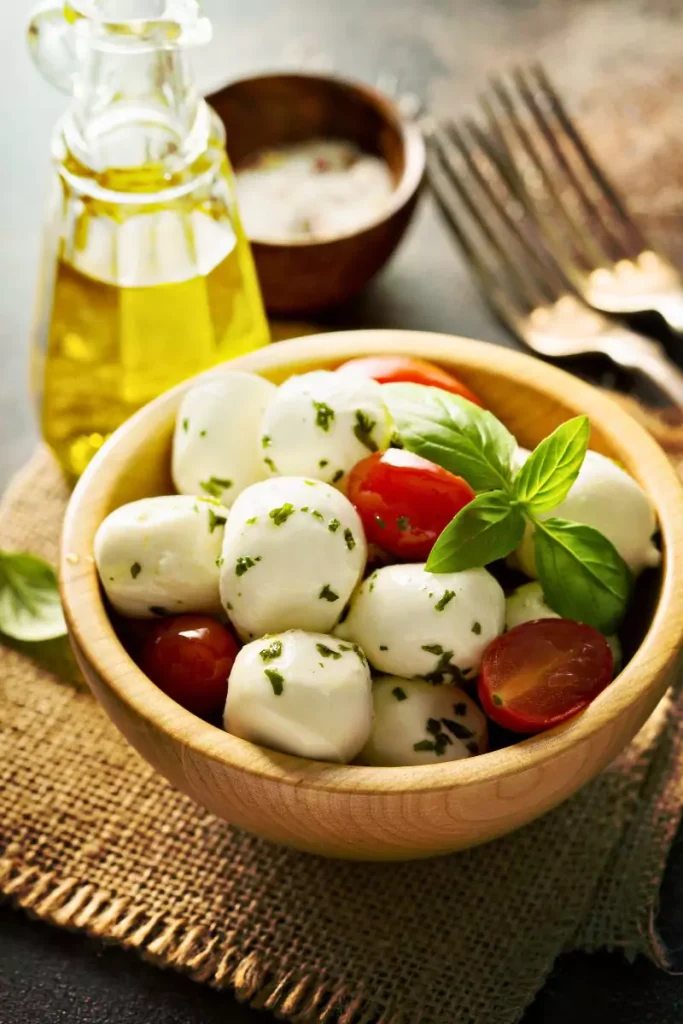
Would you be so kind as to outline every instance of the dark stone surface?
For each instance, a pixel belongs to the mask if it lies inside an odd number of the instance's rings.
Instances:
[[[204,7],[214,20],[217,38],[201,58],[201,79],[206,86],[246,71],[299,63],[334,68],[375,81],[381,74],[399,76],[401,89],[417,91],[438,112],[459,107],[473,97],[488,71],[537,54],[547,61],[561,84],[581,95],[631,69],[644,80],[666,70],[680,47],[680,15],[668,0],[600,0],[585,4],[554,0],[382,0],[249,0],[205,0]],[[162,971],[121,950],[35,922],[5,905],[0,908],[0,1024],[215,1024],[265,1021],[274,1019],[239,1006],[229,993],[215,993],[169,971]],[[34,72],[19,41],[30,0],[5,4],[0,50],[0,120],[2,124],[0,290],[0,490],[30,452],[36,438],[27,385],[31,305],[37,271],[49,130],[64,102]],[[368,291],[347,307],[327,314],[324,322],[341,326],[387,326],[451,332],[506,344],[514,344],[483,304],[453,243],[442,230],[430,205],[425,203],[398,257]],[[589,1024],[611,1020],[626,1024],[679,1024],[683,1019],[683,979],[657,970],[643,959],[630,966],[619,954],[561,956],[549,981],[525,1017],[526,1024]],[[683,950],[683,835],[678,835],[661,898],[660,930],[672,949]]]

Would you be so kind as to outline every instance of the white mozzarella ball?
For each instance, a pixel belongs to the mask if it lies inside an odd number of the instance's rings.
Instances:
[[[336,634],[359,643],[374,668],[383,673],[438,681],[476,675],[486,646],[504,629],[505,599],[502,588],[486,569],[480,568],[451,573],[435,574],[426,572],[423,564],[395,564],[378,569],[362,583],[353,596],[348,614],[335,630]]]
[[[578,476],[564,501],[554,509],[540,515],[540,519],[557,517],[594,527],[608,539],[631,569],[637,573],[645,568],[658,565],[661,555],[651,539],[656,527],[655,514],[646,494],[636,481],[612,460],[594,451],[588,451]],[[533,530],[528,528],[517,552],[519,565],[528,576],[536,577],[533,543]]]
[[[214,500],[177,495],[146,498],[120,507],[110,514],[98,528],[94,545],[95,562],[106,594],[115,609],[125,616],[144,618],[173,613],[217,613],[221,608],[219,589],[219,560],[228,510]]]
[[[446,684],[436,686],[424,681],[391,676],[380,676],[373,684],[374,718],[371,735],[359,758],[365,764],[376,766],[395,766],[433,764],[466,758],[485,752],[487,748],[487,724],[485,716],[471,698],[460,688]]]
[[[526,622],[542,619],[560,617],[545,601],[541,584],[535,581],[520,586],[506,599],[506,629],[509,630]],[[621,642],[616,634],[604,637],[612,650],[614,666],[614,675],[620,671],[623,659]]]
[[[221,598],[228,614],[243,640],[292,628],[329,632],[336,622],[365,568],[367,549],[363,528],[357,512],[345,496],[328,484],[300,477],[280,477],[256,484],[244,491],[233,505],[224,538],[221,573]]]
[[[229,678],[223,725],[227,731],[244,739],[287,753],[319,760],[347,763],[355,757],[368,739],[372,723],[372,699],[370,669],[361,651],[328,635],[292,629],[248,644],[239,652]]]
[[[385,450],[390,444],[393,427],[379,384],[372,379],[364,380],[328,371],[315,371],[290,378],[280,388],[266,410],[261,426],[264,461],[272,474],[311,476],[330,483],[341,483],[346,473],[358,462],[372,452]]]
[[[173,442],[172,475],[176,489],[183,494],[206,494],[220,500],[229,507],[242,490],[268,475],[262,461],[260,425],[267,404],[277,392],[276,385],[256,375],[242,372],[223,372],[212,377],[188,391],[182,400],[177,416]]]

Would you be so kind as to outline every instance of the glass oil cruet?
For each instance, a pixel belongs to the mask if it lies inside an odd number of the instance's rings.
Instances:
[[[203,369],[268,343],[269,335],[250,249],[238,217],[232,172],[225,151],[222,125],[195,89],[185,48],[210,39],[210,26],[194,0],[50,0],[33,11],[28,40],[37,66],[51,83],[72,94],[71,104],[55,131],[52,150],[57,180],[47,226],[37,311],[33,374],[44,436],[70,477],[77,477],[110,433],[136,409],[169,387]]]

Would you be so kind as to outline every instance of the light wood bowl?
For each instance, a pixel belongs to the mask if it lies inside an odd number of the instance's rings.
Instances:
[[[105,516],[123,502],[170,490],[169,460],[172,423],[187,382],[155,400],[122,426],[94,459],[74,491],[65,519],[61,573],[62,593],[72,642],[87,680],[109,715],[134,747],[175,786],[220,817],[271,840],[329,856],[365,859],[406,859],[445,853],[487,841],[528,823],[562,802],[606,766],[639,730],[665,692],[683,637],[683,492],[665,455],[644,429],[605,395],[566,373],[526,356],[479,342],[432,334],[394,331],[359,331],[318,336],[274,345],[234,361],[231,367],[258,372],[279,383],[293,372],[337,364],[353,356],[381,353],[415,354],[455,369],[526,446],[532,446],[567,417],[586,412],[592,421],[592,447],[619,460],[642,483],[657,510],[664,552],[660,594],[651,623],[642,625],[644,641],[622,673],[582,714],[563,726],[509,747],[466,760],[425,767],[377,768],[332,765],[275,753],[234,737],[188,713],[156,687],[134,664],[114,634],[101,594],[92,557],[94,533]]]
[[[402,117],[392,99],[369,86],[328,75],[291,73],[265,75],[236,81],[207,97],[225,125],[227,150],[236,171],[259,151],[276,146],[304,142],[314,138],[338,138],[356,143],[361,150],[383,157],[393,174],[395,189],[382,211],[362,229],[322,239],[282,242],[261,238],[250,238],[266,308],[273,314],[291,316],[314,312],[345,301],[361,289],[387,261],[400,241],[413,214],[425,169],[425,148],[419,128]]]

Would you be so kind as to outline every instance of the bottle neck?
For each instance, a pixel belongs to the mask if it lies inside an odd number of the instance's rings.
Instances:
[[[67,146],[77,161],[98,175],[110,170],[120,171],[145,169],[156,177],[175,176],[195,161],[208,145],[211,129],[211,120],[208,107],[198,94],[186,54],[181,50],[172,48],[146,49],[124,52],[117,48],[92,46],[84,55],[76,82],[73,99],[63,126]]]

